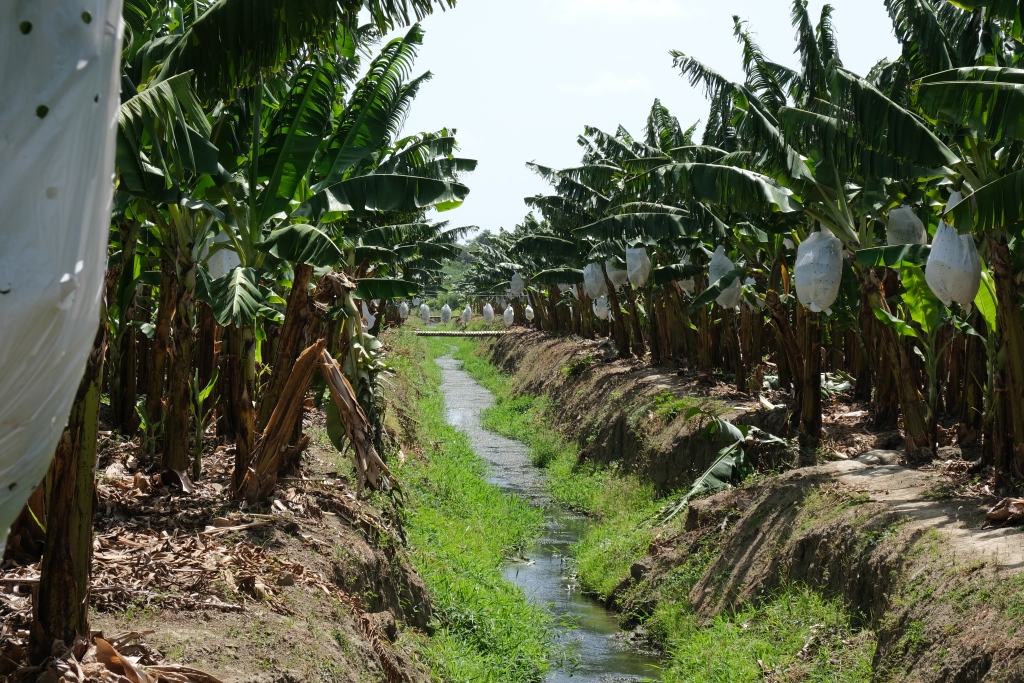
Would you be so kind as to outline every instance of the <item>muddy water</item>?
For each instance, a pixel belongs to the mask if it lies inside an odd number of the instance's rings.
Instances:
[[[586,530],[589,523],[585,518],[568,513],[551,504],[545,493],[543,471],[532,466],[525,445],[483,429],[480,412],[493,404],[493,396],[461,369],[461,363],[449,356],[436,359],[442,369],[447,418],[450,423],[468,435],[475,451],[491,464],[490,482],[511,493],[518,494],[544,509],[547,521],[542,536],[526,554],[524,561],[511,563],[505,568],[505,577],[523,588],[532,600],[547,607],[556,616],[565,618],[576,627],[559,630],[560,644],[568,644],[570,653],[569,663],[551,671],[547,679],[548,683],[577,682],[611,683],[656,680],[658,676],[657,659],[634,649],[620,639],[616,618],[599,604],[581,594],[568,563],[571,548]]]

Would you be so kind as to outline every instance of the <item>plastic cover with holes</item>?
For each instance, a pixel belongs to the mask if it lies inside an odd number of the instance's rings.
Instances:
[[[710,286],[735,269],[733,262],[726,256],[724,246],[719,245],[716,249],[709,264],[708,276]],[[738,277],[729,286],[722,291],[716,299],[717,303],[724,308],[735,308],[739,304],[742,294],[742,285]]]
[[[525,308],[524,314],[527,321],[532,321],[535,316],[534,310],[531,305],[528,304]]]
[[[981,261],[972,235],[968,234],[961,235],[951,226],[940,220],[939,226],[933,239],[925,270],[926,281],[933,292],[946,306],[950,306],[952,302],[956,302],[967,308],[971,306],[980,288],[981,274]],[[947,211],[961,200],[960,192],[953,192],[946,207]]]
[[[461,319],[464,324],[468,324],[470,322],[472,315],[472,311],[469,305],[467,304],[463,311],[462,310]]]
[[[695,281],[693,277],[678,281],[678,284],[681,290],[685,293],[692,296],[695,289]],[[681,262],[684,267],[692,264],[689,254],[685,254]]]
[[[120,81],[119,72],[123,30],[120,1],[110,0],[0,2],[0,90],[5,96],[0,112],[0,191],[0,322],[0,421],[0,554],[5,544],[7,529],[45,474],[71,410],[99,324],[112,196]]]
[[[608,275],[608,277],[617,291],[624,286],[628,281],[628,275],[625,269],[618,268],[613,260],[606,260],[605,265]]]
[[[903,205],[891,210],[888,215],[888,222],[886,236],[888,245],[892,246],[908,244],[926,244],[928,239],[926,227],[910,206]]]
[[[491,304],[487,303],[484,307],[482,312],[485,323],[490,324],[494,319],[494,310]]]
[[[652,268],[651,262],[646,251],[643,247],[626,249],[626,271],[629,282],[635,287],[639,288],[645,285],[650,275]]]
[[[605,320],[609,319],[610,309],[607,296],[602,296],[593,301],[592,308],[595,316],[601,320]]]
[[[590,263],[583,268],[584,289],[588,297],[592,299],[596,299],[607,294],[607,284],[600,264],[594,263]]]
[[[514,311],[510,303],[506,308],[503,314],[503,320],[506,327],[511,326],[514,321]]]
[[[366,330],[372,329],[376,322],[376,318],[368,309],[366,301],[361,302],[362,320],[363,329]]]
[[[441,309],[441,321],[446,324],[451,321],[451,316],[452,312],[450,306],[446,303]]]
[[[823,226],[818,232],[813,233],[798,246],[794,270],[794,281],[798,299],[803,306],[813,312],[823,312],[831,316],[831,306],[838,296],[842,274],[842,242]]]
[[[399,304],[398,308],[400,319],[404,320],[408,318],[409,312],[409,306],[407,302],[403,301]]]
[[[429,306],[425,303],[420,305],[420,316],[424,323],[429,323],[430,315],[430,310]]]
[[[511,279],[510,284],[511,292],[513,296],[518,297],[524,293],[525,289],[525,284],[523,278],[518,274],[514,274]]]

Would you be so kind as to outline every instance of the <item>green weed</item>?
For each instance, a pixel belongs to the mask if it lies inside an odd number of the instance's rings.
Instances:
[[[417,338],[407,331],[396,331],[388,340],[395,349],[393,361],[398,370],[397,381],[409,383],[413,405],[404,406],[418,424],[416,437],[425,452],[423,458],[410,458],[397,472],[408,493],[407,528],[411,558],[427,584],[435,607],[435,634],[421,654],[441,681],[526,682],[541,681],[549,665],[552,619],[543,609],[529,602],[521,589],[502,578],[501,564],[533,540],[540,528],[543,514],[518,497],[504,495],[498,488],[486,482],[486,465],[471,448],[466,436],[446,423],[440,371],[432,359],[449,351],[447,342]]]
[[[867,633],[857,632],[840,603],[826,600],[809,589],[790,587],[758,607],[750,607],[732,615],[722,615],[708,625],[702,625],[685,605],[663,603],[655,617],[662,631],[669,634],[668,659],[663,676],[664,683],[733,683],[746,681],[791,680],[837,683],[857,683],[871,679],[871,665],[875,644]]]

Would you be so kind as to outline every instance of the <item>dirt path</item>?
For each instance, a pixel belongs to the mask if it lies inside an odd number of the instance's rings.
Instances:
[[[1024,569],[1024,535],[1018,527],[999,527],[983,529],[985,508],[977,497],[949,497],[943,494],[949,479],[938,472],[909,469],[898,465],[902,452],[889,450],[875,450],[864,453],[857,459],[833,462],[811,469],[832,474],[837,480],[859,492],[868,495],[872,501],[882,503],[910,519],[910,528],[921,530],[935,529],[948,539],[950,556],[960,559],[968,557],[1012,569]]]

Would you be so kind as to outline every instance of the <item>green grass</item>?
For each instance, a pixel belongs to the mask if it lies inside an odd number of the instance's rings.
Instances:
[[[667,652],[662,678],[665,683],[762,681],[770,669],[773,680],[849,683],[870,680],[875,643],[869,633],[857,632],[840,602],[826,600],[811,590],[793,587],[760,604],[703,624],[693,613],[688,596],[718,555],[717,535],[712,535],[693,549],[686,561],[658,584],[653,614],[634,614],[644,619],[648,635]],[[511,379],[488,362],[488,343],[473,339],[450,338],[429,342],[437,355],[454,346],[467,372],[495,395],[495,405],[483,413],[485,427],[528,444],[534,464],[547,468],[549,492],[558,503],[590,514],[596,520],[573,551],[581,586],[600,597],[605,598],[629,573],[630,566],[646,554],[654,535],[650,523],[663,501],[656,500],[652,488],[630,474],[580,461],[577,445],[565,439],[552,427],[551,406],[545,397],[511,396]],[[661,419],[669,421],[691,409],[696,403],[667,394],[651,406]],[[621,596],[625,605],[643,603],[648,585],[641,583]]]
[[[652,531],[647,523],[658,510],[652,487],[641,482],[638,477],[592,463],[579,463],[579,450],[576,444],[564,438],[553,428],[548,398],[527,395],[511,396],[511,380],[487,360],[487,344],[472,339],[444,339],[444,344],[456,346],[455,358],[463,362],[464,369],[495,396],[495,404],[482,413],[484,427],[527,444],[533,464],[546,468],[549,493],[558,504],[592,515],[596,521],[574,549],[576,568],[583,589],[603,599],[628,575],[630,566],[645,555],[652,539]]]
[[[858,632],[851,624],[840,603],[826,600],[812,590],[790,587],[762,605],[745,609],[733,615],[722,615],[709,624],[700,624],[687,607],[677,603],[662,603],[653,619],[659,629],[671,634],[668,644],[668,657],[662,677],[663,683],[735,683],[771,680],[797,680],[818,683],[860,683],[871,679],[871,665],[875,644],[869,634]]]
[[[485,481],[485,464],[472,450],[465,435],[448,425],[445,419],[443,396],[439,389],[441,374],[431,358],[447,349],[399,330],[388,337],[394,351],[391,360],[397,372],[396,382],[408,382],[411,405],[403,406],[418,423],[417,441],[424,450],[423,458],[410,458],[398,473],[407,491],[407,528],[411,556],[428,587],[436,610],[435,633],[423,654],[438,679],[453,683],[465,681],[524,683],[543,680],[551,654],[552,619],[543,609],[529,602],[521,589],[502,578],[501,564],[534,539],[542,524],[542,513],[517,497],[508,496]]]

